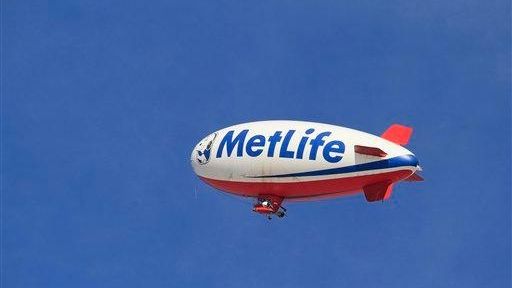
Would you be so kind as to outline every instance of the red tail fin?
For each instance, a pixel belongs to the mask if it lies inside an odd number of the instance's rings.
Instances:
[[[417,172],[413,174],[404,180],[405,181],[411,182],[415,182],[424,181],[423,177]]]
[[[386,181],[366,186],[363,189],[365,197],[368,202],[372,202],[384,200],[388,199],[391,196],[393,187],[393,183]]]
[[[405,145],[408,143],[413,131],[413,128],[397,124],[392,124],[381,136],[382,138],[400,145]]]

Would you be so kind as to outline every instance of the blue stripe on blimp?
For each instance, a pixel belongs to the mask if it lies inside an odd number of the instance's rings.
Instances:
[[[250,178],[266,178],[289,177],[319,176],[327,175],[331,175],[349,173],[358,172],[381,169],[401,167],[406,166],[417,166],[418,162],[417,158],[413,155],[404,155],[386,159],[367,163],[344,167],[304,172],[294,173],[289,174],[271,175],[255,176]]]

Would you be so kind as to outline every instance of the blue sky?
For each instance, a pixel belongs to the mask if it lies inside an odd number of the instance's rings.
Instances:
[[[2,284],[6,287],[261,287],[265,285],[288,287],[511,287],[511,236],[510,1],[145,1],[61,1],[2,1],[2,91],[3,99]],[[297,119],[337,124],[379,134],[394,122],[415,127],[409,147],[419,157],[427,182],[398,184],[390,202],[368,204],[362,195],[325,201],[288,205],[289,218],[270,222],[250,212],[251,202],[219,193],[199,182],[190,168],[189,155],[194,145],[206,134],[232,124],[263,119]]]

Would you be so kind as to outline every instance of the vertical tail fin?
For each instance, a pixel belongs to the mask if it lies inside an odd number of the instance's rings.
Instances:
[[[405,126],[398,124],[392,124],[381,136],[382,138],[400,145],[405,145],[408,143],[413,131],[413,129],[414,128]]]
[[[386,182],[382,182],[366,186],[363,189],[366,200],[369,202],[381,201],[389,199],[392,193],[393,185],[393,183],[389,181],[384,181]]]

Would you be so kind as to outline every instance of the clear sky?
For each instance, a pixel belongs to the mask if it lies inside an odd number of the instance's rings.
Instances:
[[[4,287],[511,287],[511,118],[511,56],[510,1],[158,1],[26,1],[4,0],[2,4],[2,89],[3,103],[2,280]],[[398,184],[390,202],[368,204],[362,195],[319,202],[288,204],[288,218],[271,222],[251,212],[251,202],[219,193],[199,181],[190,169],[189,154],[196,143],[209,133],[232,124],[264,119],[293,119],[331,123],[379,134],[394,122],[415,127],[409,147],[419,157],[427,182]]]

